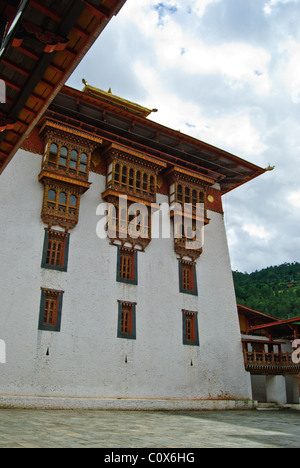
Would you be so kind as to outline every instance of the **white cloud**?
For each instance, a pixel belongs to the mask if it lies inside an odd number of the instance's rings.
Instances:
[[[268,15],[270,15],[275,7],[280,4],[297,3],[299,3],[299,0],[270,0],[265,4],[264,8],[264,12]]]
[[[268,52],[262,48],[257,48],[248,44],[238,43],[226,43],[220,46],[209,46],[199,41],[186,38],[188,42],[185,47],[186,52],[182,57],[181,62],[186,71],[192,74],[220,74],[224,76],[228,85],[232,88],[238,87],[244,84],[250,84],[255,92],[259,94],[264,94],[269,92],[270,88],[270,81],[268,75],[268,65],[270,61],[270,56]]]
[[[252,237],[256,238],[257,240],[266,241],[270,240],[272,236],[272,234],[266,230],[264,226],[260,226],[255,224],[244,224],[242,228],[242,230],[249,234]]]
[[[288,196],[288,200],[291,205],[296,208],[300,208],[300,190],[298,191],[293,192]]]
[[[194,0],[194,11],[201,17],[203,16],[209,4],[216,3],[220,1],[221,0]]]
[[[241,42],[226,42],[220,45],[208,45],[200,38],[197,29],[186,30],[180,22],[176,22],[176,13],[180,8],[176,2],[170,1],[157,4],[156,0],[148,0],[136,4],[131,0],[126,8],[126,15],[130,21],[133,14],[137,25],[142,34],[152,41],[158,63],[156,64],[162,69],[180,69],[191,75],[220,74],[223,78],[227,86],[233,90],[249,84],[257,94],[266,94],[270,91],[271,85],[268,68],[271,58],[269,52],[262,47],[254,47],[253,45]],[[211,3],[220,0],[193,0],[193,10],[202,15],[206,7]],[[165,15],[163,23],[161,17],[163,11]]]
[[[286,43],[285,51],[287,58],[287,63],[284,72],[284,78],[289,94],[290,92],[291,99],[293,103],[300,103],[300,44],[294,41],[290,40]]]
[[[158,107],[159,112],[156,114],[152,114],[150,118],[158,122],[216,146],[237,153],[241,156],[250,154],[255,155],[260,155],[266,148],[261,138],[261,134],[258,128],[253,125],[251,111],[248,115],[244,110],[240,111],[226,112],[226,115],[211,117],[204,112],[198,104],[184,99],[184,95],[180,94],[176,95],[171,93],[164,88],[159,78],[159,74],[152,68],[145,67],[142,63],[136,62],[134,68],[138,79],[144,86],[148,94],[145,104],[151,108]],[[157,100],[153,104],[153,96]],[[255,116],[257,122],[257,113]]]

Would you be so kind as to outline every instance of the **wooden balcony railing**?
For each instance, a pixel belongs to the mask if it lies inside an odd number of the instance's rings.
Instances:
[[[244,349],[244,358],[245,366],[246,370],[253,374],[270,375],[283,375],[288,374],[293,375],[300,374],[300,364],[295,364],[292,359],[292,354],[288,352],[286,353],[268,353],[263,350],[262,352],[252,351],[250,352]]]

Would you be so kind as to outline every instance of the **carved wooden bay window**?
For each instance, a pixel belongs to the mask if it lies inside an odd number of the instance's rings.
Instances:
[[[63,228],[67,231],[75,227],[78,221],[81,195],[89,189],[90,183],[88,182],[91,158],[92,153],[96,146],[102,143],[102,140],[94,136],[60,124],[47,120],[44,124],[40,133],[45,142],[45,152],[39,177],[39,181],[44,184],[44,196],[41,217],[44,223],[50,226],[57,225]]]
[[[202,218],[205,224],[209,224],[209,220],[207,217],[207,206],[206,193],[208,188],[213,182],[213,181],[199,174],[192,174],[182,169],[174,168],[167,172],[167,176],[169,181],[169,196],[170,206],[177,204],[181,206],[183,210],[185,204],[191,206],[190,216],[195,220],[197,215]],[[198,204],[198,214],[196,210]]]
[[[88,154],[85,149],[71,145],[56,139],[53,139],[49,141],[43,166],[43,169],[50,168],[54,169],[58,172],[63,172],[86,180],[88,175],[90,160],[90,151]]]
[[[129,167],[126,163],[114,162],[109,165],[109,171],[108,180],[111,181],[110,186],[123,192],[137,196],[139,198],[154,199],[156,192],[157,176],[148,171],[146,172],[138,168]]]
[[[110,195],[106,200],[109,204],[108,209],[108,225],[107,234],[112,244],[121,245],[130,244],[133,248],[137,248],[144,251],[151,241],[151,208],[144,204],[139,204],[133,203],[122,197]]]
[[[174,220],[174,245],[175,251],[180,258],[187,257],[194,261],[200,257],[203,251],[203,229],[210,221],[207,217],[207,188],[215,183],[213,179],[207,176],[177,167],[173,167],[166,172],[165,176],[169,184],[169,201],[171,210],[170,213]]]
[[[156,203],[157,183],[157,179],[159,172],[166,168],[166,164],[149,156],[115,144],[111,144],[103,153],[107,160],[107,186],[106,191],[103,195],[104,200],[110,194],[126,194],[130,200],[139,202],[150,203]]]
[[[110,221],[108,234],[112,243],[119,242],[123,245],[129,242],[134,248],[138,245],[143,251],[151,241],[151,204],[156,204],[157,184],[158,175],[167,165],[149,156],[115,144],[112,144],[102,152],[107,161],[107,182],[106,191],[102,194],[102,198],[110,204],[109,219]]]
[[[78,222],[80,203],[80,197],[84,192],[82,188],[62,183],[63,182],[57,183],[51,178],[43,178],[43,182],[45,186],[43,203],[41,217],[44,223],[50,226],[57,225],[67,230],[74,228]]]

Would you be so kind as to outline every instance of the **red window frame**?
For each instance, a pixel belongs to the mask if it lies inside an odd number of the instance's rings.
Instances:
[[[186,345],[194,346],[198,346],[200,345],[199,341],[198,320],[198,312],[194,312],[186,310],[182,310],[183,316],[183,344]]]
[[[134,340],[136,339],[136,303],[127,302],[123,301],[118,301],[119,305],[118,322],[118,338]]]
[[[130,335],[132,334],[133,314],[133,306],[129,305],[122,305],[122,309],[121,326],[121,333],[125,335]]]
[[[48,234],[48,241],[46,259],[46,265],[62,267],[64,266],[65,251],[66,239],[65,237],[58,236],[57,234],[50,231]]]
[[[194,291],[195,289],[195,281],[194,268],[194,264],[190,262],[186,262],[182,261],[181,263],[181,267],[182,283],[183,290],[188,291]]]
[[[41,268],[50,269],[66,272],[68,267],[69,246],[70,240],[70,234],[62,231],[53,230],[50,228],[45,228],[45,235],[43,252]]]
[[[51,289],[41,288],[41,299],[39,321],[39,330],[49,331],[60,332],[61,326],[62,309],[63,301],[63,297],[64,291],[53,290]]]
[[[45,298],[44,314],[43,319],[43,325],[46,326],[56,327],[57,323],[58,309],[58,300],[59,296],[56,294],[46,293]]]
[[[133,250],[121,249],[120,254],[120,268],[119,275],[120,273],[120,278],[125,280],[134,281],[135,279],[135,251]]]

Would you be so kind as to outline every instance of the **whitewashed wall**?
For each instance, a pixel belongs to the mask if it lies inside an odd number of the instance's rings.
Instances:
[[[0,395],[95,397],[234,399],[251,399],[250,377],[244,370],[241,342],[231,269],[224,225],[222,215],[208,211],[211,222],[205,229],[204,253],[197,263],[199,297],[179,293],[178,263],[172,239],[153,240],[145,253],[138,253],[138,286],[116,283],[117,248],[110,245],[108,240],[100,240],[96,234],[96,225],[100,218],[95,215],[105,187],[105,178],[95,174],[90,175],[91,188],[82,198],[78,225],[71,233],[68,272],[64,273],[42,269],[41,262],[45,227],[40,218],[44,188],[38,181],[41,163],[40,156],[20,150],[0,178],[0,273],[1,277],[0,338],[6,342],[7,364],[0,364]],[[38,331],[41,287],[64,290],[61,333]],[[117,339],[118,300],[136,301],[137,340]],[[183,346],[182,341],[182,308],[198,312],[200,347]],[[160,196],[158,202],[167,201],[167,197]]]

